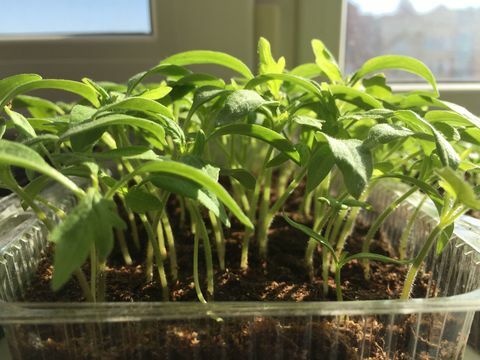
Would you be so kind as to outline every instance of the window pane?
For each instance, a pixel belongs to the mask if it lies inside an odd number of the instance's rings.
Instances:
[[[4,1],[1,6],[2,14],[0,24],[0,36],[31,35],[41,36],[109,34],[151,34],[150,4],[148,0],[34,0],[15,0],[13,1]]]
[[[384,0],[380,1],[364,0],[348,0],[346,45],[345,60],[346,70],[350,72],[358,68],[368,58],[384,54],[397,54],[408,55],[418,58],[427,64],[439,81],[480,81],[480,0]],[[419,80],[412,75],[402,72],[392,72],[389,77],[399,81],[414,81]]]

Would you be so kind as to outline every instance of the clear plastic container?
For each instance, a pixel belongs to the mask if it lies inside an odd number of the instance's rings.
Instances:
[[[454,236],[440,256],[430,255],[426,262],[426,270],[433,274],[428,286],[439,297],[404,301],[397,300],[333,302],[273,302],[183,303],[24,303],[19,301],[46,244],[46,232],[32,215],[10,215],[3,219],[0,240],[0,297],[4,301],[0,306],[0,323],[5,329],[12,359],[285,359],[462,359],[475,311],[480,310],[480,242],[479,229],[462,220],[457,223]],[[384,229],[396,247],[413,208],[419,205],[420,196],[413,196],[387,219]],[[436,221],[430,204],[426,204],[415,222],[409,241],[408,254],[415,254]],[[370,199],[377,213],[403,189],[399,184],[385,184]],[[371,221],[375,213],[361,214],[363,221]]]

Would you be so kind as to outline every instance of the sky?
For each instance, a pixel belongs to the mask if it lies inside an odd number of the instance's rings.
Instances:
[[[114,33],[151,33],[151,26],[149,0],[13,0],[2,2],[0,16],[0,35],[27,34],[57,34]]]
[[[451,9],[458,9],[472,7],[480,7],[480,0],[410,0],[411,3],[418,12],[426,12],[430,11],[439,5],[443,5]],[[349,2],[358,6],[362,12],[381,15],[380,14],[390,13],[396,10],[400,1],[401,0],[349,0]]]

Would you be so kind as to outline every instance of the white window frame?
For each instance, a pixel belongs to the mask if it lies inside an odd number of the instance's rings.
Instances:
[[[77,79],[87,76],[99,80],[124,81],[131,75],[155,65],[163,58],[176,52],[201,48],[226,51],[242,59],[249,65],[253,65],[254,0],[150,0],[152,34],[142,35],[133,34],[111,35],[91,35],[67,37],[57,36],[10,36],[0,37],[0,78],[19,73],[38,73],[45,77],[53,77]]]

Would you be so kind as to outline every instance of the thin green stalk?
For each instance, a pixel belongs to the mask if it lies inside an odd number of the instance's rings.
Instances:
[[[259,252],[261,257],[266,258],[267,254],[268,242],[268,238],[267,233],[272,221],[276,215],[280,210],[287,200],[288,198],[298,186],[306,174],[308,168],[304,166],[290,183],[285,192],[282,196],[277,199],[268,212],[263,225],[264,229],[258,229],[264,234],[263,238],[259,239]]]
[[[362,248],[362,252],[366,253],[370,251],[370,245],[375,235],[388,216],[404,201],[419,189],[415,186],[407,191],[401,196],[396,199],[376,218],[374,222],[370,227],[364,240]],[[367,260],[363,260],[364,268],[365,278],[368,279],[370,275],[370,262]]]
[[[322,270],[323,288],[323,292],[325,297],[327,297],[328,293],[329,268],[330,258],[329,254],[324,247],[322,250]],[[325,233],[325,239],[330,243],[332,229],[335,222],[336,218],[335,216],[332,216],[328,222],[328,224]],[[334,215],[336,212],[335,210]]]
[[[103,302],[105,301],[106,291],[106,276],[107,274],[105,270],[106,266],[106,262],[99,262],[97,265],[97,283],[96,296],[97,302]]]
[[[135,216],[133,212],[127,208],[127,216],[129,224],[131,231],[132,240],[134,244],[136,249],[140,251],[141,247],[139,236],[138,227],[136,221]]]
[[[335,276],[336,291],[337,301],[341,302],[342,300],[343,302],[343,298],[341,286],[341,267],[337,266],[336,265]]]
[[[167,241],[168,250],[170,265],[170,269],[173,282],[176,282],[178,278],[178,267],[176,251],[174,237],[168,216],[164,210],[161,215],[161,220],[163,228]]]
[[[419,269],[432,246],[439,235],[444,228],[444,226],[441,221],[432,231],[429,235],[425,243],[419,253],[415,258],[407,274],[402,292],[400,299],[404,300],[408,299],[412,290],[414,281]]]
[[[213,232],[214,232],[216,248],[219,263],[221,271],[225,270],[225,242],[223,230],[222,225],[215,215],[209,210],[209,218],[212,225]]]
[[[148,282],[152,282],[153,280],[153,260],[154,256],[152,243],[148,242],[147,244],[146,259],[146,266],[145,264],[146,272],[146,281]]]
[[[196,223],[196,230],[199,234],[203,241],[206,268],[207,278],[207,298],[213,298],[214,292],[214,282],[213,259],[212,252],[210,243],[209,238],[206,227],[197,205],[193,203],[191,207],[193,217]]]
[[[90,291],[92,295],[93,299],[93,303],[97,301],[96,295],[97,293],[97,264],[98,266],[97,259],[95,245],[91,245],[90,256],[90,273],[91,271],[90,278]]]
[[[90,289],[90,287],[87,279],[83,271],[79,268],[74,271],[74,274],[82,290],[83,295],[84,295],[87,302],[94,302],[94,298]]]
[[[145,214],[140,214],[140,219],[146,230],[148,239],[151,244],[153,248],[153,253],[155,257],[159,276],[162,289],[162,294],[164,301],[168,301],[169,297],[169,292],[168,283],[165,271],[163,259],[159,245],[158,240],[156,239],[154,231]]]
[[[272,169],[267,169],[265,173],[264,179],[263,192],[260,201],[259,207],[258,226],[257,241],[260,247],[262,246],[262,240],[266,238],[268,229],[266,225],[269,210],[271,193]]]
[[[199,278],[198,266],[199,248],[199,231],[195,231],[194,240],[194,245],[193,266],[193,271],[194,285],[197,296],[200,302],[206,304],[207,302],[204,297],[202,292],[200,283]]]
[[[125,237],[124,232],[121,230],[116,228],[115,231],[116,236],[122,255],[124,261],[126,265],[130,265],[133,263],[132,260]]]
[[[406,257],[406,253],[408,245],[408,240],[414,224],[420,212],[423,205],[427,199],[428,197],[425,195],[420,202],[411,215],[409,219],[405,229],[399,242],[399,256],[400,260],[404,260]]]
[[[254,190],[251,194],[250,202],[250,210],[247,215],[255,226],[255,217],[262,181],[263,183],[263,176],[266,166],[267,162],[269,161],[273,151],[273,147],[269,146],[267,153],[265,157],[263,165],[259,172]],[[242,241],[241,260],[240,265],[242,269],[248,268],[248,257],[249,247],[250,241],[254,233],[254,229],[246,229]]]

